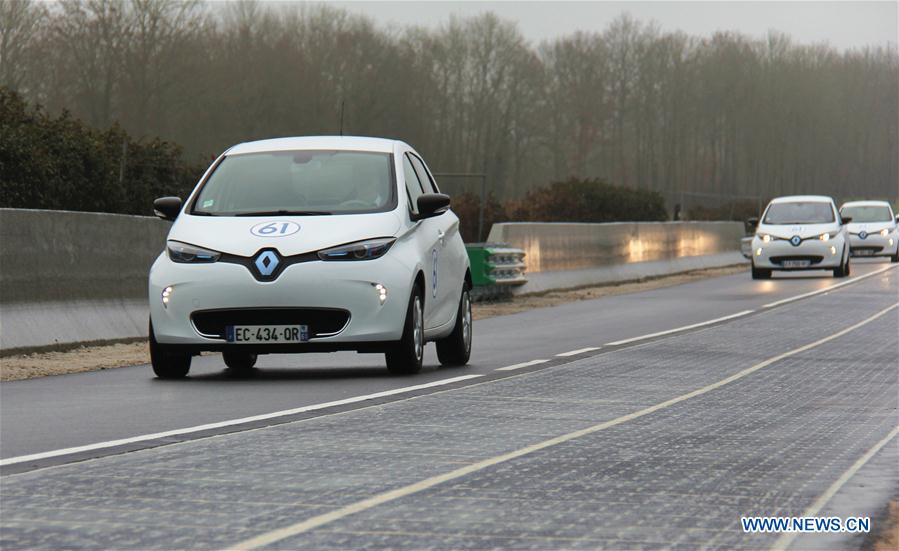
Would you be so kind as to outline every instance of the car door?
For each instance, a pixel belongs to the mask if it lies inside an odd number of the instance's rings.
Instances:
[[[416,222],[415,235],[415,242],[424,272],[425,284],[424,308],[425,330],[441,325],[437,320],[440,306],[437,293],[440,283],[439,260],[440,252],[440,232],[435,218],[429,218]],[[413,165],[411,156],[408,152],[403,154],[403,170],[411,215],[418,215],[417,199],[425,193],[425,189]]]
[[[434,230],[438,239],[436,248],[432,252],[432,260],[436,267],[437,284],[432,288],[431,300],[435,301],[436,309],[434,322],[436,326],[451,322],[457,310],[458,302],[464,276],[464,262],[460,263],[459,250],[458,242],[459,220],[451,211],[430,220]],[[415,152],[410,152],[409,157],[423,187],[425,193],[439,193],[435,180],[421,158]]]

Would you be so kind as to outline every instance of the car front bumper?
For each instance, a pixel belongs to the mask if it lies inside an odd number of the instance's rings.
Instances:
[[[336,262],[314,261],[290,265],[272,282],[258,282],[245,266],[221,262],[206,264],[175,264],[164,254],[157,259],[150,272],[149,287],[150,314],[155,337],[159,343],[185,346],[193,351],[229,349],[233,347],[256,352],[289,352],[378,349],[378,345],[401,339],[414,274],[412,270],[390,255],[375,260]],[[265,321],[266,312],[283,311],[295,308],[298,316],[289,323],[309,325],[310,341],[305,343],[277,344],[231,344],[206,326],[200,332],[202,313],[226,313],[218,317],[220,323],[228,323],[226,314],[251,312],[252,325],[286,325],[284,315]],[[345,323],[333,323],[323,329],[315,326],[320,321],[316,316],[308,317],[309,312],[343,312],[347,314]],[[376,284],[387,288],[387,298],[382,304]],[[161,298],[166,287],[171,289],[166,304]],[[244,317],[230,324],[249,324]]]
[[[890,256],[895,255],[899,246],[899,232],[895,231],[890,233],[885,237],[878,233],[868,234],[866,238],[862,239],[856,235],[849,235],[850,252],[854,256]]]
[[[802,270],[833,269],[839,267],[842,263],[846,245],[844,237],[840,235],[827,241],[822,241],[816,238],[805,240],[797,246],[792,245],[789,241],[777,240],[765,243],[758,237],[753,238],[752,245],[752,261],[755,268],[781,270]],[[810,260],[808,267],[802,268],[786,268],[783,263],[788,260]]]

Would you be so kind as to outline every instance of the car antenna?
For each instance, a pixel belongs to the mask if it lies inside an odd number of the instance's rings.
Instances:
[[[339,118],[339,135],[343,137],[343,126],[344,112],[345,100],[342,99],[341,102]]]

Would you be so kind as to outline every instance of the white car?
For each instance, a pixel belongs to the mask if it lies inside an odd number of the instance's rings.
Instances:
[[[441,365],[464,365],[469,361],[472,339],[470,263],[459,230],[459,221],[420,155],[402,141],[352,137],[300,137],[255,141],[234,146],[214,161],[185,203],[173,196],[154,201],[155,214],[173,222],[165,249],[149,271],[150,347],[153,371],[161,378],[178,378],[188,374],[192,356],[204,351],[221,351],[226,365],[235,371],[253,368],[258,354],[346,351],[385,353],[390,372],[407,375],[421,370],[425,342],[435,341]]]
[[[825,196],[790,196],[773,199],[767,206],[760,221],[752,219],[749,223],[757,223],[756,232],[752,240],[752,279],[770,279],[773,270],[832,270],[834,277],[847,277],[850,272],[848,239],[845,225],[832,199]]]
[[[899,262],[899,232],[896,225],[899,218],[894,213],[889,203],[885,201],[857,201],[845,203],[839,210],[842,216],[851,218],[851,223],[847,224],[849,236],[850,252],[851,256],[888,256],[893,263]]]

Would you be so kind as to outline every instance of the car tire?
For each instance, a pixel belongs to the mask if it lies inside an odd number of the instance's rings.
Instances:
[[[149,344],[152,369],[157,377],[161,379],[177,379],[184,378],[188,373],[190,369],[192,357],[189,353],[176,352],[169,346],[157,342],[155,336],[153,328],[151,323],[149,327]]]
[[[251,369],[255,366],[258,356],[259,355],[246,352],[232,351],[222,353],[223,361],[228,368],[237,371],[247,371]]]
[[[386,364],[390,373],[398,375],[409,375],[417,373],[421,370],[422,366],[424,350],[424,328],[423,299],[421,290],[417,284],[413,289],[409,303],[405,320],[403,335],[400,341],[394,344],[385,354]]]
[[[897,248],[897,253],[891,256],[890,255],[890,259],[891,263],[899,263],[899,248]]]
[[[463,366],[467,364],[470,357],[473,334],[471,307],[471,301],[469,289],[465,287],[462,292],[459,303],[455,325],[450,335],[436,342],[437,356],[442,366]]]
[[[849,262],[848,257],[844,264],[838,267],[833,269],[833,277],[838,278],[843,278],[849,276],[850,272]]]
[[[763,280],[770,279],[772,275],[772,270],[768,269],[756,268],[753,263],[751,270],[751,275],[753,280]]]

